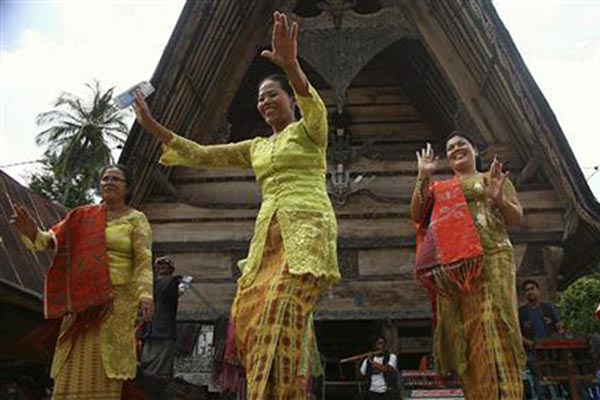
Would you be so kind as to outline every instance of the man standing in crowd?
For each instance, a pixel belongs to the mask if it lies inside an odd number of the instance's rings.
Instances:
[[[140,366],[144,375],[160,378],[167,379],[172,377],[175,352],[176,334],[176,317],[178,305],[178,297],[184,292],[179,289],[182,278],[178,275],[173,275],[175,268],[173,261],[167,257],[161,257],[155,260],[155,273],[154,290],[155,312],[152,321],[145,331],[141,354],[141,361]]]
[[[535,354],[534,350],[537,341],[548,338],[556,333],[560,330],[559,316],[555,304],[540,302],[540,295],[539,284],[534,280],[529,279],[523,282],[522,286],[527,302],[527,303],[519,308],[519,320],[523,338],[523,343],[525,347],[527,355],[527,366],[531,370],[533,377],[534,388],[540,400],[550,399],[550,395],[547,388],[539,385],[540,379],[539,371],[535,363]]]
[[[375,343],[373,354],[365,359],[361,365],[360,371],[363,376],[367,377],[368,381],[368,385],[367,400],[390,399],[390,394],[398,389],[399,379],[397,369],[397,358],[395,354],[389,352],[387,348],[387,343],[385,337],[379,336]]]

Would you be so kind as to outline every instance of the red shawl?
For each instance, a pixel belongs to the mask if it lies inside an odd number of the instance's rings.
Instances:
[[[56,237],[55,256],[46,276],[44,288],[44,311],[47,321],[36,328],[14,344],[24,352],[45,353],[50,352],[54,347],[59,334],[63,316],[73,312],[76,317],[74,322],[62,336],[61,341],[69,338],[76,340],[78,336],[94,326],[98,326],[104,319],[112,304],[113,295],[110,280],[105,234],[106,209],[104,205],[79,207],[73,210],[60,222],[51,228]]]
[[[423,212],[425,217],[421,223],[417,224],[417,246],[416,250],[414,274],[434,300],[436,295],[463,295],[470,291],[474,282],[481,274],[483,259],[483,251],[479,236],[462,190],[462,183],[459,177],[447,180],[434,182],[430,187],[431,193],[430,199]]]
[[[110,281],[105,233],[106,214],[104,205],[78,207],[69,213],[66,218],[51,228],[56,237],[55,249],[56,253],[46,277],[44,291],[44,310],[46,318],[56,318],[64,316],[68,312],[78,313],[109,303],[113,296]]]

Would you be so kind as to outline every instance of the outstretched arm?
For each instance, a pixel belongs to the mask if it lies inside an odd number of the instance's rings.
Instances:
[[[37,251],[43,251],[54,247],[54,235],[51,230],[47,232],[40,230],[36,223],[27,210],[20,204],[16,203],[13,207],[13,214],[10,220],[11,225],[21,236],[24,243],[29,249]]]
[[[163,154],[160,161],[163,165],[174,166],[183,166],[195,168],[251,168],[250,152],[251,148],[251,141],[217,145],[201,145],[195,142],[177,135],[155,120],[141,94],[136,92],[133,106],[138,121],[143,128],[154,135],[157,139],[163,143]]]

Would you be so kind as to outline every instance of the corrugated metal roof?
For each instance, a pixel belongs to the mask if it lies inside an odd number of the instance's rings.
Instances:
[[[24,187],[4,172],[0,170],[0,283],[6,285],[19,288],[30,296],[35,295],[41,298],[45,273],[51,261],[51,252],[34,252],[29,250],[24,246],[15,230],[9,225],[9,219],[13,213],[12,208],[12,203],[19,203],[26,207],[42,229],[47,229],[62,219],[66,214],[68,209],[60,204],[47,200]]]

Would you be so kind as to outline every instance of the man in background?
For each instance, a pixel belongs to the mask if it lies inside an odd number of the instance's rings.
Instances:
[[[145,329],[140,361],[140,366],[144,375],[166,379],[173,377],[173,366],[175,353],[176,333],[176,319],[178,304],[178,298],[183,292],[182,277],[178,275],[173,275],[175,268],[173,261],[167,257],[160,257],[155,260],[154,300],[155,304],[155,311],[153,319]]]
[[[374,346],[374,351],[372,355],[368,357],[361,363],[360,373],[368,379],[368,384],[367,399],[370,400],[390,399],[393,393],[398,390],[399,380],[397,369],[397,359],[396,355],[388,351],[386,339],[382,336],[378,336]]]
[[[523,342],[527,355],[527,367],[532,371],[534,388],[540,400],[550,399],[550,393],[546,387],[540,385],[540,374],[535,361],[535,349],[536,343],[540,340],[546,339],[560,331],[560,325],[558,312],[556,306],[553,304],[540,301],[540,295],[539,284],[534,280],[529,279],[523,282],[522,287],[527,303],[519,308],[519,320],[523,338]]]

